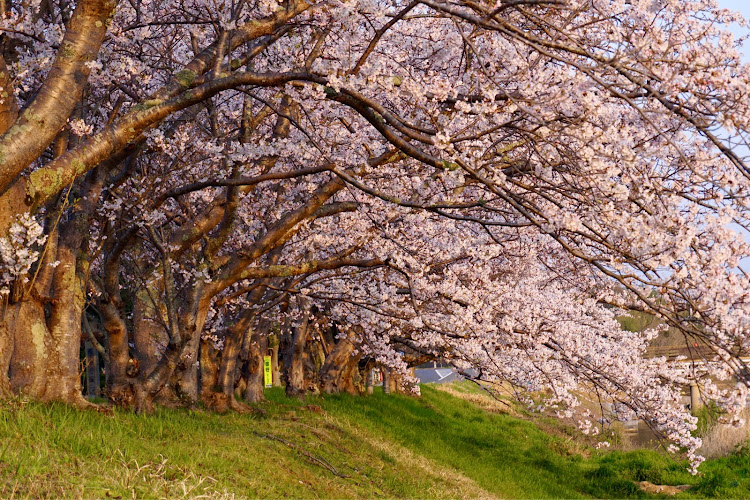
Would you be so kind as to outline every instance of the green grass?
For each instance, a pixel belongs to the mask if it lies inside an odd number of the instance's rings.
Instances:
[[[650,327],[656,326],[659,322],[657,318],[653,315],[645,312],[637,311],[629,311],[628,315],[618,317],[617,320],[623,329],[632,332],[640,332]]]
[[[487,491],[500,496],[515,498],[631,497],[642,496],[630,479],[619,475],[609,476],[602,475],[597,457],[585,459],[576,451],[581,448],[569,440],[546,433],[530,422],[506,415],[489,413],[426,386],[420,399],[376,395],[370,400],[345,396],[329,397],[326,407],[351,416],[370,432],[379,432],[426,457],[460,470]]]
[[[75,497],[108,497],[137,498],[214,496],[285,497],[368,497],[449,498],[464,497],[543,498],[650,498],[636,487],[635,481],[647,480],[657,484],[693,484],[694,488],[676,498],[750,498],[750,454],[741,453],[703,464],[701,477],[689,476],[684,464],[654,451],[614,452],[587,451],[564,433],[550,434],[531,421],[486,411],[456,397],[425,386],[421,399],[377,393],[369,397],[333,396],[289,401],[278,388],[267,391],[268,402],[258,406],[265,414],[240,415],[236,414],[216,415],[201,411],[159,409],[153,416],[139,416],[126,412],[79,411],[60,405],[44,405],[14,401],[0,403],[0,498]]]

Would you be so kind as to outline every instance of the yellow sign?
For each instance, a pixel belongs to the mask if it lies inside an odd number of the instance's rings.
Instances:
[[[265,387],[272,387],[272,367],[271,356],[264,356],[264,379]]]

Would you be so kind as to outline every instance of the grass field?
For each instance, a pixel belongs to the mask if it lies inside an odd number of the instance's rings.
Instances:
[[[0,405],[0,498],[79,497],[127,498],[190,497],[373,497],[449,498],[464,497],[533,498],[647,498],[634,482],[647,480],[657,484],[692,484],[695,488],[675,498],[750,498],[750,452],[704,463],[701,477],[689,476],[684,465],[654,451],[600,452],[586,449],[565,434],[546,432],[535,423],[480,408],[456,396],[425,386],[421,399],[377,394],[367,397],[331,396],[300,401],[287,399],[279,389],[267,390],[268,401],[253,415],[216,415],[197,410],[160,410],[152,416],[138,416],[123,411],[112,414],[76,410],[60,405],[43,405],[13,401]]]

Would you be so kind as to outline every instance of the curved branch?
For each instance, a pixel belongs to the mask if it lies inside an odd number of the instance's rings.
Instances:
[[[383,259],[355,259],[335,257],[334,258],[322,260],[314,260],[294,265],[272,265],[261,267],[255,267],[246,269],[243,273],[243,279],[253,279],[273,277],[288,277],[298,275],[311,273],[324,270],[331,270],[346,267],[355,267],[366,268],[379,267],[387,264]]]
[[[286,172],[275,172],[252,177],[242,177],[227,179],[216,179],[196,182],[188,185],[173,189],[161,195],[154,201],[153,206],[156,207],[168,199],[173,198],[209,187],[232,186],[254,186],[261,183],[274,180],[282,180],[312,175],[331,170],[326,166],[295,170]]]
[[[87,63],[95,60],[106,33],[108,21],[114,14],[116,0],[81,0],[77,5],[46,81],[35,98],[26,109],[16,120],[13,126],[0,137],[0,191],[4,191],[25,168],[41,155],[65,124],[78,101],[90,73]]]
[[[173,113],[203,101],[223,91],[244,85],[267,86],[279,86],[294,80],[304,80],[313,81],[319,79],[306,72],[272,73],[262,73],[240,72],[226,77],[217,79],[165,101],[157,99],[146,101],[112,124],[84,141],[76,148],[65,153],[44,167],[32,172],[26,183],[27,205],[34,210],[56,195],[62,187],[68,185],[76,178],[119,151],[135,140],[148,128],[158,123]]]

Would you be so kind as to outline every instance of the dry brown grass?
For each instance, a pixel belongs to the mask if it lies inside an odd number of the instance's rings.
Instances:
[[[453,498],[470,499],[495,499],[499,498],[481,487],[473,480],[458,470],[443,466],[423,456],[415,454],[408,449],[393,442],[362,435],[363,439],[371,446],[390,456],[401,470],[413,471],[429,479],[434,485],[423,492],[426,498],[439,496],[442,489],[447,486],[454,488],[452,494]]]
[[[109,459],[98,463],[88,464],[88,468],[94,468],[97,473],[97,480],[105,497],[120,498],[190,498],[233,499],[236,495],[215,489],[216,480],[208,476],[201,476],[188,469],[170,464],[167,458],[161,457],[157,460],[140,463],[136,460],[125,460],[121,452]],[[57,470],[44,474],[36,474],[33,481],[15,481],[12,485],[7,484],[0,488],[0,498],[87,498],[91,495],[83,484],[73,484],[64,477],[65,473],[70,474],[70,470]],[[122,491],[128,492],[128,496],[121,496]],[[82,464],[76,464],[74,468],[79,469]]]
[[[698,451],[707,458],[718,458],[729,454],[746,444],[750,439],[750,409],[746,408],[741,414],[745,422],[742,426],[736,426],[718,423],[711,425],[701,436],[704,445]]]
[[[123,489],[131,492],[133,498],[145,496],[163,498],[234,498],[234,495],[225,492],[217,491],[214,487],[217,481],[209,476],[200,476],[184,467],[178,467],[170,464],[167,458],[160,456],[158,460],[141,463],[134,459],[126,461],[120,452],[120,456],[113,460],[113,464],[106,468],[109,480]]]
[[[485,392],[479,393],[460,390],[456,384],[434,384],[433,387],[438,390],[471,403],[484,410],[492,413],[507,414],[513,416],[518,416],[520,415],[513,403],[507,401],[501,397],[496,398]],[[503,388],[495,387],[489,388],[498,394]]]

